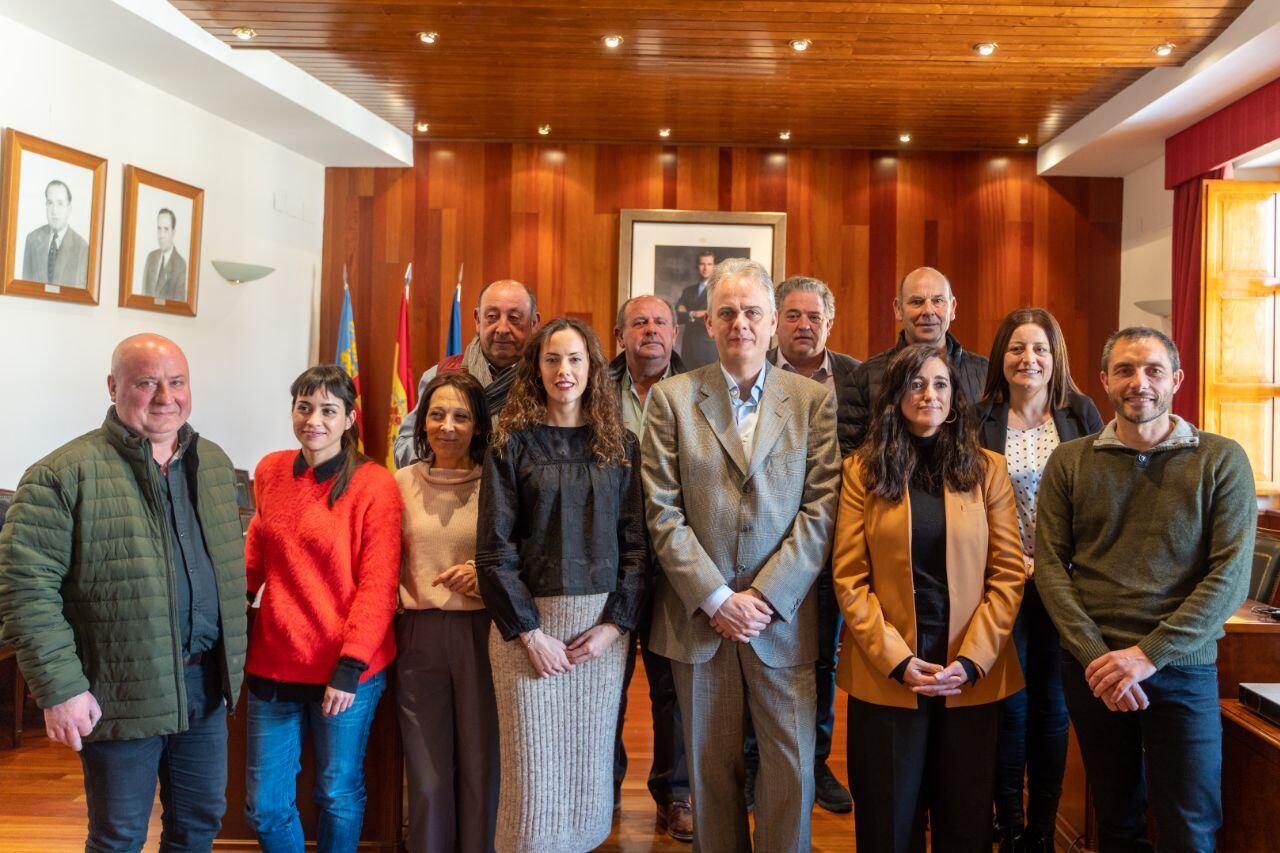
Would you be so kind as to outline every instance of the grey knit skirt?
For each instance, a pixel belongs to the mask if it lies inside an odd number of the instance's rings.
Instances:
[[[521,642],[503,641],[495,626],[490,633],[489,648],[499,720],[501,776],[495,846],[498,853],[584,853],[603,843],[610,834],[613,810],[612,770],[615,731],[625,664],[626,636],[612,643],[600,658],[576,666],[567,673],[539,679]],[[607,595],[535,597],[543,632],[567,642],[599,622]]]

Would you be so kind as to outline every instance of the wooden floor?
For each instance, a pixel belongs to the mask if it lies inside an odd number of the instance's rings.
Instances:
[[[0,750],[0,853],[59,853],[83,850],[86,823],[84,794],[79,761],[73,751],[46,740],[41,727],[29,729],[21,750]],[[628,717],[623,731],[631,762],[624,785],[622,814],[613,834],[599,850],[614,853],[646,853],[650,851],[689,851],[692,847],[655,832],[654,807],[645,783],[652,753],[648,694],[640,665],[630,689]],[[854,851],[851,815],[834,815],[815,807],[813,815],[813,851]],[[844,751],[844,702],[842,693],[837,702],[836,737],[830,766],[842,781],[846,779]],[[157,850],[159,837],[159,806],[153,812],[147,851]]]

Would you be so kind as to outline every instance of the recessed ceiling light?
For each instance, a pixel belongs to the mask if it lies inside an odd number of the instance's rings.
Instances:
[[[659,131],[659,136],[663,138],[668,138],[671,132],[670,128],[661,128]]]
[[[423,134],[427,133],[429,130],[429,122],[416,122],[416,128],[417,132]]]
[[[1156,46],[1151,51],[1160,57],[1167,57],[1172,54],[1176,46],[1172,43],[1167,42]]]
[[[253,39],[257,36],[256,30],[250,27],[240,26],[242,27],[236,27],[231,31],[238,39],[246,41]]]
[[[425,44],[433,44],[437,42],[438,38],[438,33],[431,31],[418,32],[417,36],[420,41]]]
[[[779,133],[779,139],[783,141],[789,141],[791,137],[791,133],[789,130],[785,130]]]
[[[605,46],[612,49],[619,47],[624,41],[623,36],[615,34],[610,34],[605,36],[604,36],[602,40]]]
[[[1023,145],[1029,144],[1030,140],[1028,135],[1023,134],[1018,137],[1018,144]]]
[[[794,39],[789,42],[790,47],[797,52],[804,52],[810,47],[812,43],[809,39],[803,38]]]
[[[537,132],[541,135],[545,136],[550,134],[551,130],[551,126],[548,124],[544,124],[539,126]]]
[[[902,143],[909,143],[911,140],[911,134],[904,132],[899,135],[899,141]]]
[[[987,57],[993,55],[998,49],[998,44],[991,42],[981,42],[973,45],[973,50],[981,56]]]

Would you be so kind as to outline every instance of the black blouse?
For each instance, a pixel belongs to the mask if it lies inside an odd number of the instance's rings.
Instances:
[[[633,632],[649,588],[649,551],[643,503],[638,442],[626,432],[627,466],[601,467],[591,454],[590,427],[565,428],[541,425],[513,433],[503,448],[487,452],[479,497],[476,564],[480,593],[504,640],[541,627],[534,596],[609,594],[600,620]]]

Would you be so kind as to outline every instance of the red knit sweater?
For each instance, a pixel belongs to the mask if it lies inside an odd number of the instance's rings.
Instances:
[[[368,664],[362,682],[384,669],[395,657],[393,622],[401,560],[401,498],[393,475],[380,465],[368,462],[358,468],[343,496],[330,508],[326,500],[334,479],[317,484],[312,468],[295,477],[293,467],[297,451],[278,451],[265,456],[255,471],[256,514],[249,528],[246,550],[248,591],[252,594],[265,582],[260,608],[252,628],[245,671],[277,681],[326,685],[340,657],[349,657]]]

